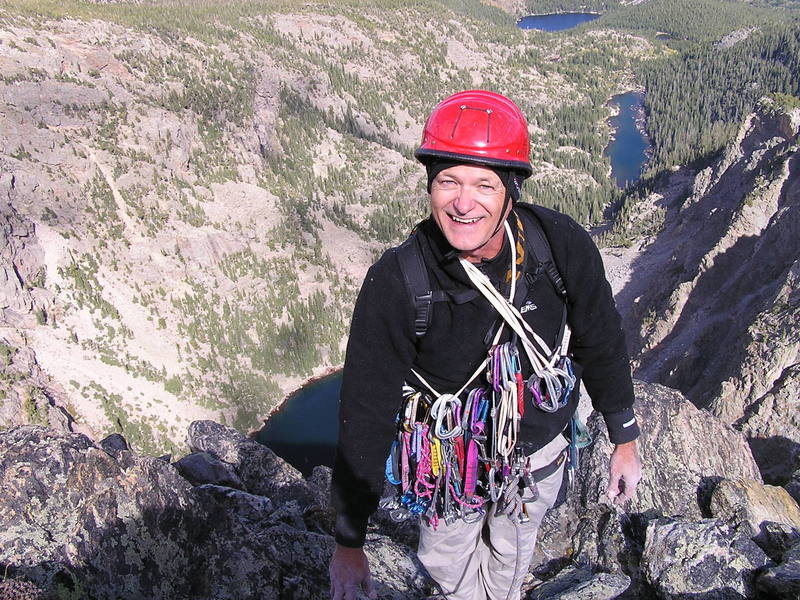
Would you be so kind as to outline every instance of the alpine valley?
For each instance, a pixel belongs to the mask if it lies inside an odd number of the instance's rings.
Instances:
[[[412,156],[426,114],[439,99],[459,89],[486,88],[514,97],[529,118],[534,171],[522,198],[567,212],[596,233],[626,330],[636,381],[644,476],[637,497],[622,510],[598,503],[610,448],[597,414],[587,419],[596,442],[586,450],[568,501],[547,515],[522,597],[533,600],[800,598],[800,2],[789,0],[384,1],[334,0],[329,2],[165,0],[109,1],[0,0],[0,598],[185,599],[325,598],[334,518],[327,499],[330,470],[319,466],[308,479],[248,435],[301,383],[341,367],[352,305],[367,267],[427,214],[424,173]],[[375,515],[366,544],[380,598],[428,598],[434,593],[414,556],[417,525]],[[631,90],[646,94],[642,124],[653,146],[642,179],[622,191],[614,186],[607,157],[613,96]],[[558,34],[517,28],[517,17],[570,10],[601,13],[595,20]]]

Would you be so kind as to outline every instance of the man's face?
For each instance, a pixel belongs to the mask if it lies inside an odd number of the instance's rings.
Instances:
[[[505,230],[497,225],[504,221],[511,209],[510,205],[503,211],[506,190],[501,180],[496,173],[487,167],[468,165],[458,165],[442,171],[435,177],[431,185],[431,209],[434,219],[452,247],[460,251],[461,256],[472,262],[479,262],[484,258],[494,258],[502,248]]]

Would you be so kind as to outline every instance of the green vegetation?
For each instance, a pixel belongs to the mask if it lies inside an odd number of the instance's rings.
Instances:
[[[0,342],[0,365],[4,366],[8,366],[12,361],[13,356],[16,352],[16,348],[4,342]]]
[[[617,29],[630,30],[654,35],[658,33],[668,34],[670,40],[698,42],[716,42],[731,32],[741,29],[779,23],[785,17],[778,12],[737,0],[659,0],[633,5],[621,6],[603,17],[599,22],[604,26]]]
[[[97,278],[100,267],[95,257],[89,254],[84,254],[77,259],[73,259],[72,263],[67,268],[59,268],[59,273],[62,277],[71,279],[73,283],[73,298],[79,307],[86,307],[93,313],[98,312],[100,316],[119,320],[119,314],[116,308],[103,297],[103,288]]]
[[[25,416],[26,422],[33,424],[47,426],[49,425],[48,409],[49,403],[47,398],[40,389],[32,386],[26,386],[22,393],[22,410]]]
[[[796,15],[749,4],[719,0],[705,0],[687,5],[685,0],[670,1],[623,7],[597,21],[606,26],[624,27],[653,35],[659,32],[669,32],[671,52],[654,60],[642,62],[636,71],[645,89],[646,128],[652,144],[652,158],[640,182],[623,194],[616,205],[615,226],[604,238],[604,243],[625,244],[637,236],[657,233],[663,222],[663,211],[651,210],[640,216],[641,203],[662,181],[661,174],[676,165],[705,163],[728,144],[761,97],[768,96],[789,107],[794,106],[793,98],[800,94],[800,21]]]
[[[523,198],[569,213],[583,223],[598,222],[612,203],[642,232],[657,232],[664,214],[656,210],[638,219],[634,207],[665,168],[710,154],[722,146],[760,95],[770,92],[781,107],[797,105],[797,29],[787,12],[795,2],[736,3],[725,0],[670,0],[627,6],[612,0],[547,0],[527,3],[529,13],[583,10],[602,12],[603,17],[576,30],[554,33],[518,30],[513,17],[479,0],[399,1],[336,0],[333,5],[259,0],[225,3],[64,3],[53,0],[23,0],[0,6],[0,21],[10,28],[28,28],[12,52],[46,53],[57,46],[37,33],[38,46],[23,38],[52,27],[51,18],[99,23],[95,44],[114,57],[108,68],[15,68],[0,76],[0,86],[64,86],[39,113],[64,116],[57,134],[50,119],[38,119],[38,131],[87,171],[80,173],[41,162],[31,167],[52,177],[59,191],[38,204],[34,216],[63,236],[76,258],[60,271],[59,309],[90,311],[95,326],[87,338],[73,341],[106,364],[163,386],[167,392],[212,408],[242,430],[254,427],[280,396],[279,377],[308,375],[321,365],[339,365],[358,282],[346,274],[328,241],[332,225],[339,239],[361,239],[374,253],[401,240],[428,211],[422,170],[412,156],[423,118],[442,97],[464,88],[494,89],[516,99],[530,120],[537,180],[527,182]],[[609,180],[607,100],[634,83],[647,87],[648,129],[655,143],[652,168],[640,186],[622,193]],[[90,386],[81,390],[103,406],[109,420],[140,444],[163,435],[157,426],[125,417],[131,401]],[[137,310],[152,332],[180,356],[174,366],[141,354],[113,299],[126,314]],[[31,163],[46,156],[26,141],[9,150],[10,158]],[[714,44],[733,30],[756,28],[748,37],[725,49]],[[104,21],[129,30],[126,37],[102,26]],[[265,198],[265,207],[250,206],[251,197]],[[100,283],[121,285],[112,296]],[[674,39],[657,41],[659,31]]]
[[[527,0],[526,5],[525,15],[537,15],[553,13],[570,12],[587,12],[604,13],[620,5],[619,0]]]
[[[673,57],[658,60],[642,65],[641,75],[646,88],[647,129],[654,144],[653,168],[657,169],[686,163],[717,151],[726,144],[760,97],[773,92],[796,96],[800,91],[800,23],[792,23],[781,26],[765,27],[729,48],[722,48],[704,43]]]
[[[767,97],[772,103],[772,107],[769,107],[773,112],[778,110],[787,111],[791,111],[800,108],[800,97],[776,92],[767,95]]]

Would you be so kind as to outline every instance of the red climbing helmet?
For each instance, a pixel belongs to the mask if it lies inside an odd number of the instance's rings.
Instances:
[[[526,118],[517,105],[505,96],[493,92],[481,90],[470,90],[457,93],[443,100],[434,108],[425,125],[420,146],[415,152],[415,157],[424,164],[435,160],[451,160],[520,171],[526,178],[533,173],[529,158],[529,138]]]

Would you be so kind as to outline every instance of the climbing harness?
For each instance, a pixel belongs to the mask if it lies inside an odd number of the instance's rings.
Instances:
[[[527,502],[537,498],[536,480],[542,480],[542,473],[532,471],[529,459],[517,444],[520,424],[525,411],[525,388],[530,389],[533,407],[552,413],[565,406],[577,382],[567,352],[569,337],[565,307],[557,345],[553,349],[530,327],[514,304],[522,248],[519,241],[511,244],[511,265],[507,279],[510,283],[508,298],[504,297],[474,265],[461,258],[461,263],[474,288],[490,302],[501,318],[484,360],[456,393],[439,393],[420,373],[411,370],[426,392],[404,385],[401,405],[397,416],[398,432],[386,462],[386,479],[397,488],[397,495],[381,499],[381,504],[395,521],[421,514],[434,529],[442,519],[448,524],[460,519],[470,522],[483,518],[489,500],[502,509],[512,496]],[[435,291],[413,294],[416,309],[415,330],[417,336],[423,335],[430,323],[430,302],[437,301]],[[401,261],[407,286],[411,288],[418,276],[408,273],[424,266],[418,253],[409,253]],[[519,346],[532,366],[532,375],[524,381]],[[499,343],[505,327],[511,329],[511,341]],[[517,218],[518,238],[524,240],[521,220]],[[515,240],[507,220],[504,225],[509,240]],[[527,517],[523,511],[513,516],[523,523]]]

